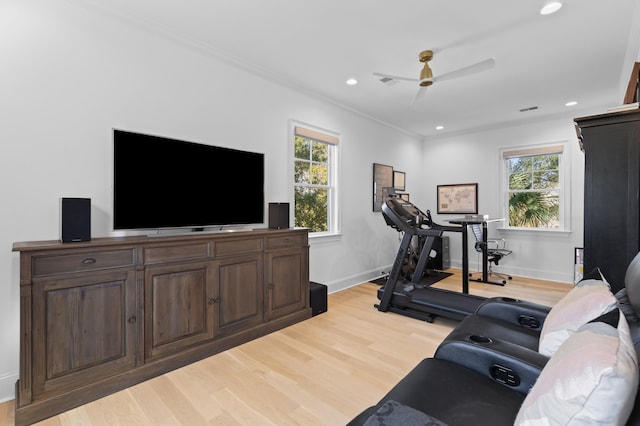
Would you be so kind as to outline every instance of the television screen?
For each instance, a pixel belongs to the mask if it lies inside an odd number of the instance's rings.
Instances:
[[[219,147],[113,129],[114,153],[113,218],[114,229],[145,229],[239,225],[264,223],[264,154]]]

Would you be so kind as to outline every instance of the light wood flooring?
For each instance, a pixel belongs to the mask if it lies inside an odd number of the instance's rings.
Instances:
[[[367,407],[374,404],[422,359],[433,355],[437,346],[455,325],[456,321],[439,317],[431,324],[392,313],[381,313],[375,309],[377,285],[366,283],[329,296],[327,312],[295,325],[43,421],[41,425],[343,425]],[[551,306],[571,289],[572,285],[514,277],[505,287],[471,282],[470,293],[483,296],[509,296]],[[12,425],[14,421],[13,400],[0,405],[0,424]],[[451,269],[455,274],[434,286],[459,291],[461,287],[460,270]]]

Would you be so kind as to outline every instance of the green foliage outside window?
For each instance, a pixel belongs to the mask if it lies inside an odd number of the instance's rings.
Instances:
[[[294,177],[295,205],[294,209],[295,219],[295,226],[309,228],[311,232],[325,232],[329,230],[329,193],[330,189],[329,174],[329,145],[324,143],[296,135],[294,154]]]
[[[559,228],[560,224],[559,209],[560,204],[559,195],[559,154],[546,154],[533,156],[515,157],[507,159],[509,190],[509,226],[516,227],[551,228]]]

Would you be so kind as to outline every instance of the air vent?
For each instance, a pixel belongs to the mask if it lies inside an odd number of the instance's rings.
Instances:
[[[525,112],[535,110],[539,108],[537,106],[533,106],[531,107],[525,108],[518,110],[521,112]]]

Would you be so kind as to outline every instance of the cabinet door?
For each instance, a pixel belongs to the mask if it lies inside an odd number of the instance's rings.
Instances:
[[[217,299],[218,304],[217,319],[220,333],[230,333],[262,322],[263,318],[264,292],[262,258],[259,253],[214,261],[215,269],[215,288],[217,292]]]
[[[215,334],[213,318],[213,310],[215,303],[212,285],[212,271],[210,262],[194,262],[166,266],[148,267],[145,271],[145,358],[150,359],[158,356],[177,352],[186,347],[211,339]]]
[[[270,319],[300,310],[308,306],[309,292],[307,247],[297,247],[288,249],[269,252],[266,259],[268,309],[267,314]]]
[[[33,399],[66,391],[78,384],[92,382],[126,371],[135,366],[137,314],[135,271],[98,273],[88,276],[69,278],[64,277],[33,279]]]
[[[615,292],[624,287],[624,275],[628,265],[640,248],[640,207],[638,196],[640,189],[640,126],[635,122],[600,126],[583,130],[585,157],[584,227],[584,261],[585,273],[596,267],[600,268]]]

